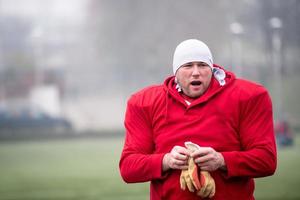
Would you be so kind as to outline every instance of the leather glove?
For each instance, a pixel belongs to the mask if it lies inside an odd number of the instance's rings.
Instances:
[[[188,170],[182,170],[180,177],[180,186],[182,190],[185,190],[186,188],[187,187],[190,192],[195,192],[195,187],[192,181]]]
[[[181,189],[185,190],[186,188],[187,187],[190,192],[194,192],[200,190],[201,186],[198,174],[198,168],[195,164],[193,160],[194,159],[190,157],[188,160],[188,169],[186,170],[182,170],[180,178],[180,183]]]
[[[212,198],[214,196],[215,192],[215,184],[214,180],[211,176],[209,172],[205,171],[201,171],[200,174],[200,178],[201,186],[200,190],[197,191],[197,195],[203,198],[207,197]]]
[[[192,157],[191,159],[191,156],[188,160],[188,169],[186,170],[182,170],[180,177],[180,183],[181,189],[185,190],[187,186],[189,190],[188,191],[193,192],[197,191],[197,195],[201,197],[202,198],[208,197],[210,198],[214,196],[215,192],[215,183],[209,172],[205,171],[199,171],[198,167],[195,163]],[[191,142],[186,142],[185,145],[188,149],[192,152],[200,148],[198,145]]]

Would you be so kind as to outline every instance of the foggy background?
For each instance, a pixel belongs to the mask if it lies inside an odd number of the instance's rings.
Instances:
[[[42,116],[44,120],[56,120],[65,128],[71,128],[74,133],[81,134],[87,131],[105,132],[114,131],[123,131],[123,120],[127,100],[132,93],[148,85],[162,83],[167,76],[172,75],[172,58],[175,47],[184,39],[195,38],[204,41],[211,49],[215,62],[234,72],[240,77],[261,83],[269,89],[273,100],[275,115],[275,119],[287,118],[294,128],[300,127],[299,89],[298,89],[300,69],[300,30],[299,26],[300,1],[294,0],[281,1],[277,0],[245,0],[217,1],[193,0],[189,1],[171,0],[152,1],[140,0],[124,0],[120,1],[102,0],[0,0],[0,112],[3,119],[8,116],[13,119],[22,116],[25,124],[3,121],[2,125],[6,131],[32,123],[31,118],[37,119]]]
[[[149,199],[149,183],[125,184],[119,173],[118,164],[124,141],[124,132],[123,123],[127,100],[132,93],[149,85],[162,83],[166,77],[172,75],[172,62],[174,49],[181,41],[192,38],[204,41],[211,49],[215,63],[223,66],[240,77],[263,84],[269,91],[273,102],[276,136],[278,147],[278,168],[273,176],[255,179],[255,198],[261,200],[300,199],[299,187],[300,183],[300,105],[300,75],[300,0],[152,0],[0,0],[0,200],[57,200],[95,200],[101,199],[144,200]]]

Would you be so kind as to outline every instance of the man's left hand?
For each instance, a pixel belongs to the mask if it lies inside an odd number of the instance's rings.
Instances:
[[[202,147],[199,149],[194,151],[190,156],[194,158],[195,163],[199,166],[201,170],[208,171],[214,171],[220,168],[220,169],[225,170],[226,168],[226,166],[223,155],[212,148],[210,147]]]

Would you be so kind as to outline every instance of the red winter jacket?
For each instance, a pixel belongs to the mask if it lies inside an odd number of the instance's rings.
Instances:
[[[165,199],[201,199],[194,193],[181,190],[179,179],[181,170],[171,170],[166,174],[162,174],[162,160],[164,155],[176,145],[184,146],[184,142],[191,141],[201,146],[212,147],[223,155],[227,168],[227,173],[220,170],[210,172],[216,183],[216,194],[212,199],[232,200],[239,199],[248,200],[253,199],[254,185],[254,178],[272,175],[276,168],[276,149],[274,137],[271,100],[266,90],[260,85],[248,81],[235,78],[234,74],[226,71],[226,84],[222,87],[214,77],[208,89],[202,96],[195,100],[188,106],[180,94],[175,90],[174,77],[167,78],[163,85],[148,87],[131,96],[128,102],[125,120],[126,136],[124,147],[119,164],[121,175],[126,182],[131,183],[151,181],[150,196],[152,200]]]

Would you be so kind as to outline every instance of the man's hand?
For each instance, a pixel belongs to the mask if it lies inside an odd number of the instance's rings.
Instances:
[[[188,167],[188,162],[189,152],[186,148],[179,146],[174,146],[170,153],[168,153],[164,155],[162,163],[163,167],[163,172],[164,172],[170,169],[187,169]]]
[[[222,154],[214,150],[213,148],[209,147],[201,147],[201,148],[194,151],[191,155],[194,159],[195,163],[199,166],[201,170],[208,171],[214,171],[218,169],[226,170],[226,165],[223,157]]]

